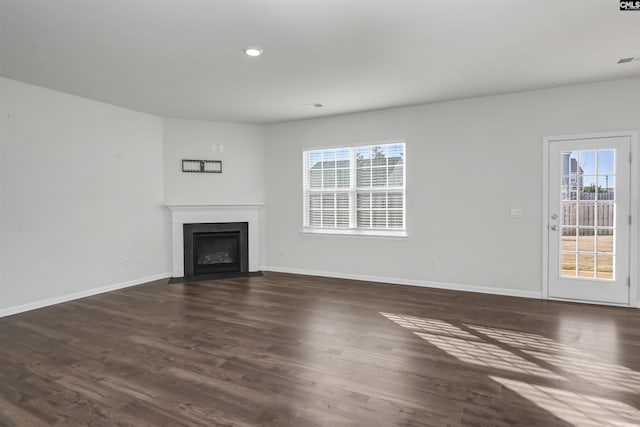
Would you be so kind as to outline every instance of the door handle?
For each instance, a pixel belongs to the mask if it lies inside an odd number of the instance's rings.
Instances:
[[[550,228],[552,231],[556,231],[558,230],[558,226],[556,225],[551,225]]]
[[[552,214],[551,217],[552,220],[556,220],[558,218],[557,214]]]

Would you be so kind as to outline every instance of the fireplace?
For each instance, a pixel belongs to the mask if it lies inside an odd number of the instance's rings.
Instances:
[[[258,240],[260,235],[261,204],[220,204],[218,205],[166,205],[171,213],[172,247],[172,279],[174,283],[184,283],[185,276],[193,275],[193,259],[185,263],[185,225],[194,224],[226,224],[239,222],[248,224],[248,251],[247,255],[248,273],[241,272],[237,273],[213,273],[221,277],[252,275],[259,272],[260,248]],[[188,249],[193,253],[193,240]],[[185,269],[185,264],[189,264],[189,274]]]
[[[191,277],[229,273],[248,273],[248,222],[236,222],[234,223],[205,223],[183,224],[184,252],[184,277]]]

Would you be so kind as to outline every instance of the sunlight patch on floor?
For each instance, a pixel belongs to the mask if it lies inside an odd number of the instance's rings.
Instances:
[[[635,394],[634,400],[640,392],[640,373],[621,365],[603,362],[598,358],[582,350],[537,334],[506,330],[466,323],[458,326],[443,320],[380,312],[383,316],[413,333],[458,360],[473,365],[502,370],[501,376],[489,375],[490,378],[568,423],[578,426],[640,426],[640,411],[628,404],[606,397],[613,391]],[[527,382],[507,378],[515,373],[531,375],[533,381]],[[557,386],[570,388],[577,381],[582,392],[574,392]],[[559,380],[552,383],[553,387],[536,384],[546,379]],[[582,381],[593,386],[586,386]]]
[[[558,343],[550,339],[536,334],[524,333],[474,325],[465,325],[465,326],[502,343],[519,349],[529,355],[552,365],[572,375],[578,376],[599,386],[614,390],[635,393],[640,393],[640,373],[623,366],[602,362],[596,357],[567,345]]]
[[[413,333],[454,357],[466,363],[492,368],[556,379],[563,379],[549,370],[539,366],[493,344],[484,342],[478,337],[447,322],[434,319],[419,318],[410,316],[380,313],[401,326],[410,329]]]
[[[563,379],[560,376],[550,371],[524,359],[510,352],[492,344],[476,341],[468,341],[460,339],[429,334],[418,332],[414,333],[437,347],[460,360],[467,363],[498,369],[556,379]]]
[[[637,426],[640,421],[640,411],[629,405],[618,401],[586,394],[537,385],[499,377],[490,376],[491,379],[522,396],[566,422],[576,426],[592,426],[596,427],[607,426]]]
[[[574,353],[580,355],[581,351],[562,344],[557,343],[553,340],[537,334],[518,332],[488,327],[475,325],[465,324],[465,326],[504,344],[518,349],[551,352]]]
[[[423,318],[405,315],[399,315],[381,312],[381,314],[401,326],[413,331],[427,332],[436,333],[440,335],[468,339],[478,339],[476,336],[453,325],[445,321],[434,319]]]
[[[640,393],[640,374],[637,372],[622,366],[604,363],[592,356],[584,355],[580,358],[554,354],[548,354],[530,351],[524,351],[527,353],[573,375],[580,377],[599,386],[614,390],[635,393]]]

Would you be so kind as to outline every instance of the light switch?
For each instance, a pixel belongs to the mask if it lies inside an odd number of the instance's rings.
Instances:
[[[218,151],[222,153],[223,151],[224,153],[224,145],[220,144],[218,148],[220,149]]]
[[[513,218],[518,219],[522,217],[523,213],[522,209],[520,208],[511,208],[510,210],[510,214],[511,218]]]

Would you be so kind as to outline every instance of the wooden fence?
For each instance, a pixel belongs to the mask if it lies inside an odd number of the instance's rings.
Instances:
[[[615,192],[613,191],[604,192],[605,191],[597,193],[593,192],[580,192],[580,200],[595,200],[597,195],[598,200],[615,200]],[[571,193],[574,199],[576,196],[576,192]]]
[[[578,226],[589,227],[614,227],[614,217],[615,202],[611,200],[600,200],[598,201],[583,201],[579,202],[573,201],[564,201],[562,212],[562,224],[566,227]],[[594,228],[580,228],[580,235],[594,235]],[[598,235],[613,235],[613,229],[598,228]],[[563,228],[562,235],[576,235],[576,228]]]

